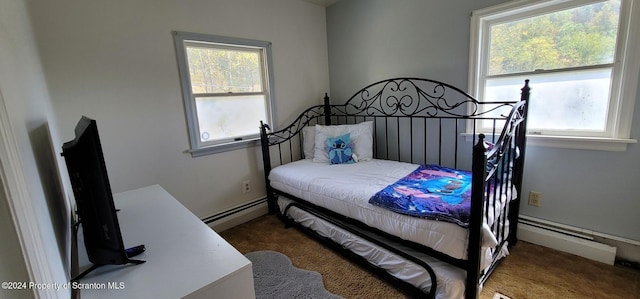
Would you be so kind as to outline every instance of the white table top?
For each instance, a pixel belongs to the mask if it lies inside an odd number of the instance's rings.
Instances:
[[[81,292],[82,298],[179,298],[187,296],[200,289],[211,286],[232,276],[240,269],[251,269],[251,262],[181,204],[160,186],[155,185],[135,190],[114,194],[114,203],[118,211],[118,217],[124,242],[126,248],[144,244],[147,251],[133,258],[147,261],[139,265],[112,265],[100,267],[78,281],[80,287],[86,288]],[[79,264],[87,265],[86,253],[81,240],[78,241],[79,253],[84,255],[85,262]],[[251,285],[246,287],[253,289],[252,280]]]

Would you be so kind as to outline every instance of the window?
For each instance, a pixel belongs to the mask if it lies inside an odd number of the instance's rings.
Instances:
[[[270,67],[271,45],[267,42],[182,32],[175,32],[175,43],[191,146],[192,156],[198,156],[246,147],[255,144],[259,137],[259,121],[273,123],[271,110],[273,95],[272,73]]]
[[[622,150],[626,149],[626,144],[636,142],[629,139],[633,107],[636,98],[639,58],[635,53],[640,50],[638,33],[639,10],[633,0],[546,0],[542,1],[516,1],[473,12],[471,25],[471,51],[470,92],[481,99],[498,101],[512,99],[526,79],[530,79],[532,88],[529,110],[528,129],[533,144],[540,143],[560,147]],[[492,123],[487,122],[485,129],[489,130]]]

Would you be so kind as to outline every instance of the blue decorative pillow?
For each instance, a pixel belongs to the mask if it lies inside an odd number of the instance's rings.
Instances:
[[[350,133],[336,137],[327,138],[325,143],[329,154],[329,164],[348,164],[355,163],[352,156],[352,147],[350,139]]]

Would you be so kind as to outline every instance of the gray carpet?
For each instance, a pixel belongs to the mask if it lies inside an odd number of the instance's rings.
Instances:
[[[294,267],[290,259],[285,255],[281,253],[273,251],[257,251],[248,253],[245,255],[252,263],[256,298],[321,298],[334,299],[343,298],[327,291],[324,286],[321,274],[317,272],[300,269]]]

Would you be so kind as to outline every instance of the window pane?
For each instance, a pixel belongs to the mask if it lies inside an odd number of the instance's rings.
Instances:
[[[191,44],[186,47],[190,79],[193,93],[217,93],[240,92],[262,92],[263,88],[260,61],[260,52],[248,50],[246,51],[221,48],[208,47],[204,45],[195,45]]]
[[[250,96],[205,97],[196,98],[196,106],[199,123],[200,142],[208,142],[217,140],[228,139],[251,135],[257,135],[260,120],[266,120],[266,99],[264,95],[252,95]]]
[[[601,69],[526,76],[535,84],[531,92],[529,109],[528,126],[528,131],[561,130],[571,130],[605,132],[606,125],[612,70],[608,68]],[[484,99],[495,100],[507,99],[520,89],[526,77],[509,77],[511,78],[487,79]]]
[[[534,71],[538,69],[547,70],[613,63],[614,58],[620,11],[620,0],[611,0],[578,7],[506,23],[491,25],[490,30],[490,41],[488,74],[492,75]]]

